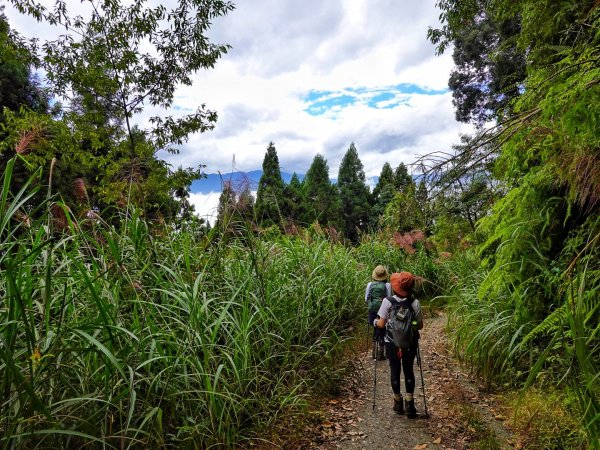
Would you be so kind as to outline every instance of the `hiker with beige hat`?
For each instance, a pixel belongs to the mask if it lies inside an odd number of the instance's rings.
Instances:
[[[368,324],[371,326],[377,317],[377,313],[384,298],[392,296],[392,289],[388,279],[388,273],[386,267],[379,265],[372,271],[372,281],[367,284],[365,295],[365,299],[368,309]],[[373,328],[372,347],[372,359],[384,360],[384,342],[385,330],[377,328]]]

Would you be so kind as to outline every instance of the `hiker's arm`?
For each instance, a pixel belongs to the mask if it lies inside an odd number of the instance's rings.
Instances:
[[[376,322],[376,327],[379,328],[385,328],[385,323],[386,325],[387,320],[383,318],[377,318],[375,324]]]
[[[422,309],[421,306],[420,301],[418,304],[418,308],[416,312],[418,322],[417,329],[419,330],[423,329],[424,326]]]
[[[378,328],[384,328],[387,321],[387,320],[389,309],[391,305],[390,301],[386,298],[383,301],[377,314],[378,318],[374,321],[373,325]]]
[[[371,284],[371,282],[370,281],[367,285],[365,293],[365,303],[369,304],[368,303],[369,297],[369,292]]]

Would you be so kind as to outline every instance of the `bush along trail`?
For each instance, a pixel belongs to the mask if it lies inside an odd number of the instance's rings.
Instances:
[[[355,362],[353,371],[344,381],[340,395],[326,400],[320,409],[314,413],[313,422],[308,428],[304,442],[286,443],[282,447],[321,449],[450,449],[517,449],[524,448],[519,438],[514,437],[509,427],[509,419],[494,395],[470,375],[465,373],[448,352],[446,330],[447,320],[445,314],[438,312],[429,312],[426,316],[420,347],[422,356],[424,391],[421,382],[420,370],[415,366],[417,381],[415,401],[418,412],[418,419],[410,419],[405,415],[398,415],[392,410],[393,398],[390,386],[388,360],[375,362],[361,340],[356,341],[355,353],[351,355]],[[376,372],[377,381],[375,392],[373,376]],[[427,409],[428,415],[425,414],[425,400]]]

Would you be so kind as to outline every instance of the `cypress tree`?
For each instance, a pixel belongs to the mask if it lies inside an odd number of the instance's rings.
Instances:
[[[314,158],[312,163],[305,177],[304,184],[304,200],[303,204],[304,214],[304,222],[308,224],[318,221],[320,224],[338,226],[339,208],[339,202],[335,186],[332,185],[329,179],[329,167],[324,157],[318,154]]]
[[[296,223],[304,221],[305,215],[303,196],[303,184],[295,172],[294,172],[289,184],[285,188],[286,211],[288,219],[289,219]]]
[[[359,158],[354,143],[351,143],[342,161],[340,166],[337,185],[339,190],[342,212],[343,229],[346,236],[353,242],[357,242],[359,230],[365,230],[369,224],[369,217],[371,206],[371,195],[368,188],[365,183],[365,175],[362,163]]]
[[[415,184],[407,169],[404,163],[400,163],[398,167],[395,169],[394,176],[394,181],[395,187],[398,192],[405,192],[408,187]]]
[[[270,142],[263,161],[262,170],[262,175],[259,182],[255,207],[255,213],[257,222],[265,226],[273,225],[280,222],[281,214],[281,210],[284,204],[284,183],[281,174],[277,153],[274,144]]]
[[[390,164],[386,161],[382,169],[378,182],[373,191],[373,199],[372,222],[384,213],[387,205],[394,197],[396,192],[394,172]]]

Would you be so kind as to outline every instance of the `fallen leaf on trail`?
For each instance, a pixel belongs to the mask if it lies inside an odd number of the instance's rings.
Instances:
[[[330,428],[334,425],[331,422],[327,421],[326,421],[322,423],[322,426],[325,428]]]
[[[329,403],[333,405],[334,405],[338,404],[338,400],[330,400]]]
[[[504,418],[504,416],[500,415],[496,415],[494,418],[497,420],[503,420]]]
[[[439,437],[431,442],[434,444],[441,444],[442,439],[443,438]]]
[[[428,446],[427,442],[422,444],[416,445],[413,450],[423,450],[427,448]]]

